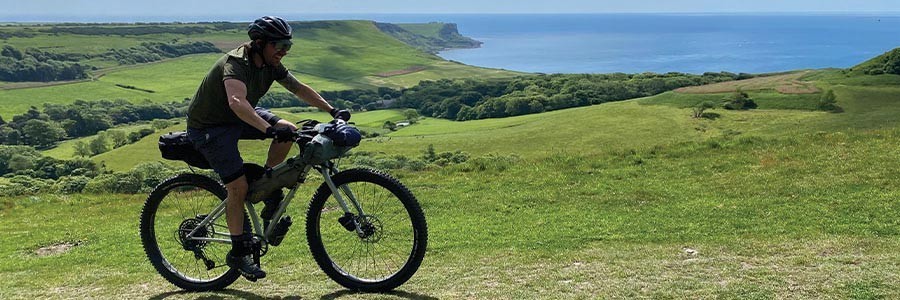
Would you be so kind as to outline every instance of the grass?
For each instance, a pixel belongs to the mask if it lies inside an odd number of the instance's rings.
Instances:
[[[808,71],[791,72],[784,74],[779,74],[755,77],[748,79],[724,82],[699,86],[684,87],[676,90],[676,91],[685,93],[700,94],[719,93],[732,92],[738,89],[745,91],[760,90],[776,90],[782,93],[789,94],[809,94],[820,92],[811,82],[800,81],[799,79],[809,75],[812,71]]]
[[[898,129],[880,131],[838,132],[776,138],[722,137],[692,142],[660,143],[654,147],[601,155],[523,155],[524,160],[504,170],[488,169],[482,172],[442,169],[420,172],[394,171],[416,194],[427,213],[431,237],[428,257],[419,272],[394,296],[450,298],[715,298],[842,298],[856,296],[899,297],[898,258],[898,193],[886,187],[898,185]],[[332,297],[349,295],[319,272],[306,249],[301,227],[293,228],[289,239],[263,259],[271,277],[255,285],[242,280],[223,293],[182,294],[159,277],[145,260],[135,232],[143,195],[47,195],[10,199],[14,206],[0,211],[0,228],[5,228],[0,250],[3,256],[14,258],[0,265],[0,279],[10,283],[0,290],[7,297],[69,298],[99,296],[177,298],[237,297]],[[32,250],[61,241],[82,242],[68,253],[38,258]],[[313,184],[305,188],[288,212],[300,216]],[[387,295],[351,295],[360,298],[383,298]],[[80,218],[71,217],[72,210],[79,211]]]
[[[445,23],[435,22],[429,23],[418,23],[396,24],[406,30],[415,34],[428,37],[433,37],[437,38],[440,30],[444,27]]]
[[[746,91],[749,97],[758,105],[758,109],[802,110],[816,110],[819,101],[821,97],[821,93],[811,94],[786,94],[771,90],[756,90],[754,91]],[[714,93],[696,94],[677,92],[667,92],[662,94],[640,100],[639,103],[644,104],[664,105],[682,108],[690,108],[706,101],[711,101],[717,103],[723,102],[725,98],[731,96],[733,93]]]
[[[417,50],[381,32],[370,21],[322,21],[318,27],[298,30],[295,35],[296,43],[290,54],[284,58],[284,64],[302,81],[319,91],[386,86],[397,88],[413,86],[422,80],[434,80],[444,78],[464,78],[479,76],[488,78],[517,76],[522,73],[474,67],[448,62],[434,55]],[[0,89],[0,100],[4,105],[0,110],[0,116],[10,120],[13,115],[27,111],[28,107],[37,103],[70,103],[75,100],[126,99],[136,102],[146,100],[166,103],[192,97],[199,83],[212,65],[222,54],[202,54],[154,63],[119,68],[107,61],[95,61],[97,66],[107,68],[96,72],[106,74],[97,80],[63,85],[16,89]],[[48,51],[101,53],[110,48],[126,48],[148,41],[169,41],[173,39],[207,40],[229,51],[247,37],[242,31],[229,30],[188,36],[171,34],[163,34],[117,37],[62,34],[58,36],[43,34],[30,38],[11,38],[0,43],[13,45],[18,48],[37,47]],[[406,69],[415,66],[425,66],[426,70],[399,76],[379,77],[375,74]],[[155,91],[150,93],[120,88],[114,84],[128,85]],[[284,91],[278,84],[272,91]]]
[[[424,80],[436,80],[446,78],[470,78],[474,72],[479,79],[506,78],[527,74],[525,73],[517,72],[500,69],[494,69],[474,67],[451,61],[442,61],[431,64],[420,71],[412,73],[387,77],[373,76],[367,76],[363,78],[364,82],[371,85],[395,88],[404,88],[413,86]]]
[[[342,289],[318,270],[307,249],[302,225],[293,226],[286,242],[262,259],[270,277],[256,284],[240,280],[224,292],[184,294],[158,276],[146,260],[137,235],[138,218],[145,195],[41,195],[0,199],[0,258],[0,297],[5,298],[352,298],[459,298],[492,299],[568,298],[900,299],[900,191],[900,85],[897,76],[848,77],[834,69],[805,75],[801,80],[813,81],[817,87],[834,90],[843,114],[804,110],[814,96],[785,96],[770,89],[749,92],[761,108],[748,111],[711,110],[721,116],[715,119],[691,119],[689,107],[705,98],[720,99],[724,94],[667,93],[641,99],[515,117],[458,122],[430,118],[382,137],[364,140],[359,150],[394,155],[417,156],[431,143],[437,151],[463,150],[474,158],[464,165],[414,171],[392,170],[415,194],[428,216],[430,240],[427,258],[417,274],[394,294],[355,294]],[[153,136],[94,158],[119,171],[159,157]],[[364,127],[402,118],[396,110],[356,113],[353,120]],[[318,181],[311,177],[287,212],[299,220]],[[265,155],[266,142],[241,143],[246,159],[259,162]],[[36,256],[35,249],[62,242],[79,244],[64,254]],[[323,112],[292,114],[282,109],[278,113],[290,120],[327,117]]]

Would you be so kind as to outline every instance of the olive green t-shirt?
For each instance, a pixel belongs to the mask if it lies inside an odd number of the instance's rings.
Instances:
[[[228,105],[228,100],[223,80],[230,79],[236,79],[242,81],[247,87],[247,100],[254,108],[261,98],[269,89],[274,81],[283,79],[288,75],[288,71],[283,65],[258,67],[252,62],[249,56],[249,48],[242,46],[227,53],[215,63],[202,82],[194,96],[187,112],[188,116],[187,126],[191,128],[200,129],[240,123],[241,121]]]

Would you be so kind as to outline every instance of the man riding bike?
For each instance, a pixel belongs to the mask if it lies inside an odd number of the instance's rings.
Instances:
[[[351,117],[348,111],[335,109],[313,89],[297,80],[282,64],[281,60],[292,47],[292,28],[286,21],[278,17],[268,16],[258,19],[249,25],[248,32],[250,41],[229,52],[217,61],[202,82],[194,96],[188,111],[187,132],[196,149],[203,154],[214,171],[219,175],[227,190],[226,220],[232,241],[232,248],[226,257],[227,265],[236,269],[248,280],[262,279],[267,275],[252,258],[253,242],[249,230],[245,231],[244,216],[244,203],[248,188],[243,161],[238,149],[238,139],[274,139],[269,149],[266,167],[271,168],[284,161],[292,146],[293,132],[297,129],[296,125],[280,118],[256,105],[275,80],[296,96],[313,106],[330,113],[333,117],[347,120]]]

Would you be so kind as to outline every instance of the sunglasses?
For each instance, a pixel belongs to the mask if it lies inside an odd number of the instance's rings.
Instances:
[[[292,42],[289,40],[281,40],[277,41],[274,41],[269,43],[273,44],[275,50],[281,52],[281,51],[286,52],[290,50],[292,46]]]

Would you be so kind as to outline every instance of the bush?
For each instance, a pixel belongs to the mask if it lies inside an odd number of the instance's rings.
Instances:
[[[726,97],[724,100],[723,108],[731,110],[738,110],[753,109],[757,108],[757,104],[750,98],[748,94],[743,92],[740,88],[731,95]]]
[[[143,192],[148,192],[164,180],[175,175],[177,171],[174,167],[157,162],[148,162],[146,163],[142,163],[136,166],[128,172],[126,174],[137,179],[140,184],[138,191]]]
[[[710,101],[705,101],[698,104],[692,108],[692,117],[695,118],[701,118],[703,117],[706,110],[710,109],[715,108],[716,104],[714,102]]]
[[[78,193],[82,192],[87,184],[90,180],[90,178],[83,176],[65,176],[58,179],[54,185],[53,189],[60,193],[67,194]]]
[[[817,105],[817,109],[825,111],[836,112],[840,112],[840,107],[836,103],[836,97],[833,90],[829,89],[822,95]]]
[[[52,190],[53,186],[53,181],[20,175],[16,175],[9,179],[10,184],[4,185],[0,185],[0,196],[16,196],[37,194],[43,192],[48,192]]]
[[[88,181],[83,189],[83,192],[100,194],[101,193],[114,193],[116,189],[117,183],[118,174],[101,174]]]

